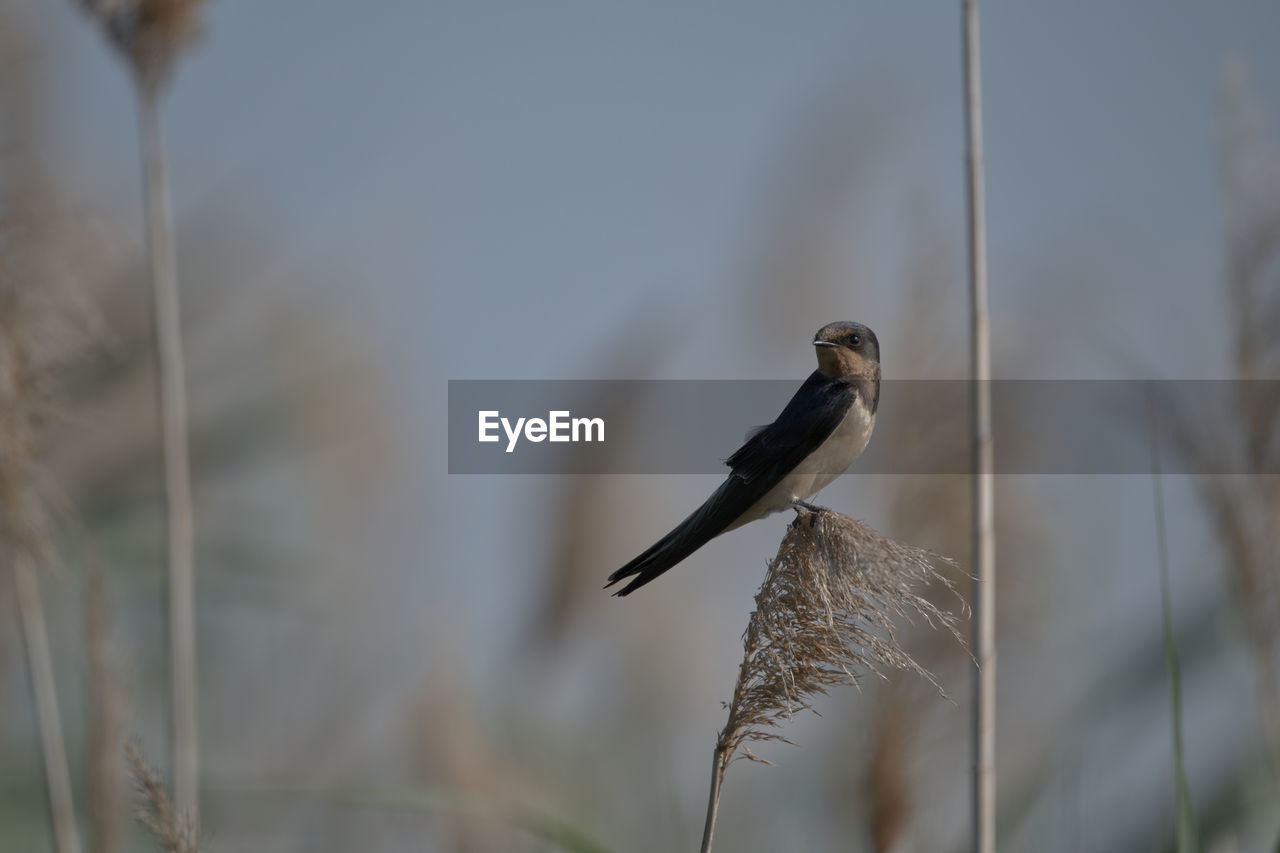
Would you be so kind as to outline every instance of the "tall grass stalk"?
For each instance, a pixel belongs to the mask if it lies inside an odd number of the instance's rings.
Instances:
[[[977,660],[974,690],[973,850],[977,853],[994,853],[996,824],[995,714],[996,686],[994,483],[994,465],[990,391],[990,356],[985,225],[978,0],[964,0],[963,21],[965,114],[967,151],[968,250],[971,305],[971,346],[973,450],[973,522],[974,612],[973,643]]]
[[[79,853],[81,847],[74,812],[71,784],[54,679],[54,670],[35,567],[29,555],[18,551],[14,556],[12,570],[16,601],[33,692],[51,812],[53,833],[58,853]]]
[[[189,462],[185,376],[174,241],[167,166],[161,134],[157,91],[142,89],[139,100],[139,126],[145,190],[148,247],[159,372],[160,400],[168,526],[168,586],[174,794],[176,809],[198,824],[197,667],[195,633],[193,526]]]
[[[111,615],[103,572],[94,559],[90,558],[85,562],[84,599],[84,641],[88,666],[86,676],[86,726],[85,793],[91,850],[95,853],[116,853],[121,847],[125,800],[120,769],[122,746],[123,693],[111,648]]]
[[[175,808],[194,825],[199,823],[198,779],[197,674],[192,504],[190,481],[186,393],[177,272],[167,163],[162,140],[159,111],[161,97],[180,56],[198,33],[202,0],[79,0],[132,69],[137,96],[140,149],[143,175],[148,254],[159,377],[159,396],[166,497],[168,562],[168,605],[171,676],[171,726]]]
[[[1166,663],[1170,684],[1170,698],[1172,713],[1172,737],[1175,778],[1176,846],[1177,853],[1199,853],[1201,847],[1186,773],[1182,733],[1182,704],[1180,667],[1173,627],[1166,528],[1156,409],[1153,403],[1149,408],[1151,415],[1150,461],[1157,556],[1161,601],[1163,640]]]
[[[49,521],[56,491],[41,453],[46,424],[58,413],[53,388],[58,367],[72,358],[82,340],[81,330],[72,319],[74,296],[53,264],[59,245],[46,229],[49,221],[42,214],[40,181],[10,188],[3,200],[7,215],[0,223],[0,547],[9,564],[32,692],[48,792],[53,836],[57,853],[78,853],[80,846],[55,681],[54,668],[37,572],[55,563]]]

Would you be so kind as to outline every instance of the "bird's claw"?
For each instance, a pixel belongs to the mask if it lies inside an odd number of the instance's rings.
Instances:
[[[816,524],[818,514],[822,512],[823,508],[802,500],[797,499],[792,502],[792,507],[798,511],[804,510],[810,513],[809,520],[810,527],[813,528]]]

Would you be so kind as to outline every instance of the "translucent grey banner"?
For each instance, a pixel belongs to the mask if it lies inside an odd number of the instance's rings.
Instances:
[[[536,381],[524,380],[453,380],[448,383],[448,450],[450,474],[710,474],[727,472],[723,461],[745,441],[752,428],[771,423],[798,389],[800,381],[704,380]],[[996,473],[1001,474],[1150,474],[1153,446],[1158,446],[1161,471],[1170,474],[1280,474],[1280,381],[992,381]],[[967,474],[971,465],[970,382],[898,380],[883,382],[874,433],[867,450],[849,471],[867,474]]]

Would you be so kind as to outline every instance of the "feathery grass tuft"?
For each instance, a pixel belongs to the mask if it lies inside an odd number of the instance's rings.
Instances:
[[[140,743],[135,739],[126,744],[125,753],[130,775],[134,783],[138,800],[137,819],[148,831],[166,853],[197,853],[200,846],[200,830],[187,814],[178,815],[174,808],[159,774],[146,760],[142,752]]]
[[[5,188],[0,219],[0,525],[0,566],[11,574],[41,744],[55,846],[59,853],[77,853],[81,848],[55,681],[52,652],[40,593],[38,571],[57,567],[56,551],[52,543],[52,520],[63,503],[49,473],[46,456],[48,425],[60,417],[57,388],[63,369],[81,356],[92,338],[90,314],[82,303],[57,234],[58,221],[38,170],[28,168],[24,178]]]
[[[769,764],[749,750],[750,742],[789,741],[776,730],[801,710],[812,710],[812,700],[837,684],[854,685],[867,672],[883,676],[888,669],[916,672],[942,691],[936,680],[898,644],[894,620],[920,621],[945,629],[964,645],[953,615],[932,604],[920,591],[932,581],[952,586],[934,565],[947,559],[887,538],[865,524],[824,508],[816,512],[799,510],[769,565],[744,637],[744,654],[726,723],[717,740],[702,850],[710,850],[722,781],[729,764],[738,756]]]

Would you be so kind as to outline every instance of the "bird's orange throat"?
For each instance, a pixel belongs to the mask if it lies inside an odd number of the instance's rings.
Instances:
[[[819,371],[830,378],[854,376],[869,379],[876,379],[879,375],[879,366],[871,363],[860,354],[843,347],[833,347],[821,346],[816,348]]]

